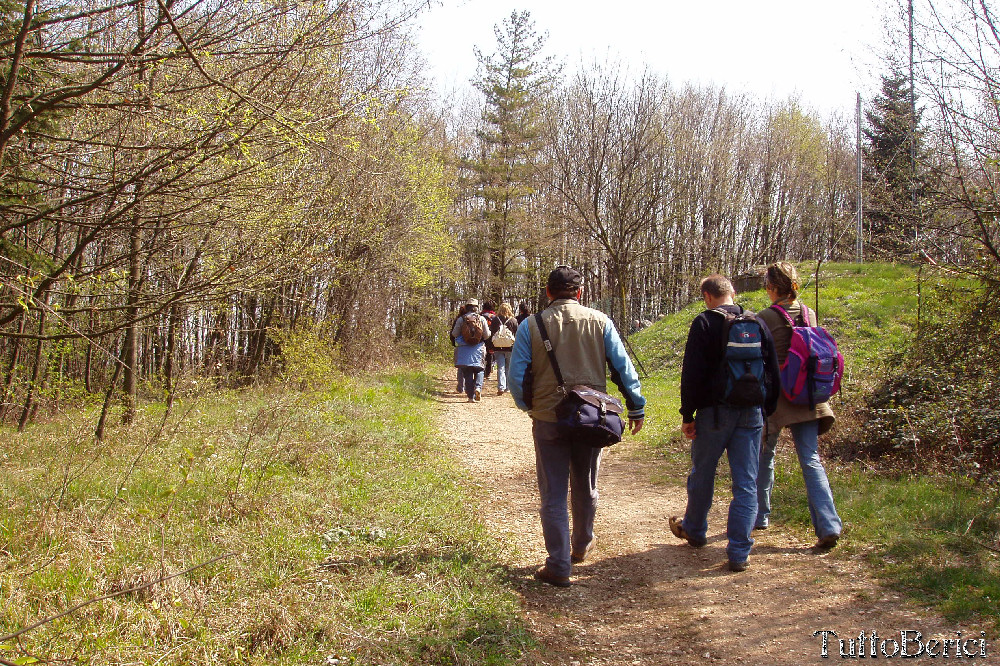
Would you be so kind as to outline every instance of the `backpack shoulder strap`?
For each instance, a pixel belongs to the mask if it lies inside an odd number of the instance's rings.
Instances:
[[[553,346],[549,337],[540,312],[536,313],[534,317],[545,348],[558,383],[561,390],[565,393],[565,384],[555,355]]]
[[[769,308],[780,313],[791,328],[796,327],[793,321],[785,309],[778,304],[774,304]],[[805,307],[804,305],[801,307]]]

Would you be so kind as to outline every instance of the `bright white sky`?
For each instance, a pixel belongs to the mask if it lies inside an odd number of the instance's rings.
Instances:
[[[609,55],[637,71],[648,64],[651,70],[667,77],[675,87],[687,82],[725,86],[730,92],[749,92],[759,99],[785,99],[796,94],[802,104],[825,115],[837,110],[853,116],[857,91],[866,99],[877,90],[883,67],[875,54],[883,50],[883,17],[888,0],[519,0],[439,0],[419,18],[418,43],[443,94],[465,87],[475,73],[474,46],[488,54],[496,50],[493,29],[515,10],[529,10],[538,33],[549,32],[545,53],[564,61],[569,73],[582,62],[605,61]]]

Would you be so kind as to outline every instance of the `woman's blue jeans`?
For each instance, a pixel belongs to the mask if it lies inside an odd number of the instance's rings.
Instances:
[[[504,393],[507,389],[507,382],[506,369],[509,365],[511,352],[508,350],[497,349],[495,353],[495,358],[497,369],[498,390]]]
[[[810,515],[817,537],[821,538],[833,535],[840,535],[842,528],[842,522],[836,510],[829,481],[818,453],[818,437],[819,419],[789,425],[806,488]],[[774,458],[780,431],[768,432],[761,450],[760,459],[760,468],[757,483],[758,514],[756,521],[756,527],[764,527],[768,526],[771,509],[771,494],[774,483]]]
[[[692,468],[687,479],[688,502],[682,526],[694,542],[706,539],[708,525],[707,518],[712,504],[717,466],[723,452],[727,453],[731,473],[733,497],[729,506],[727,529],[728,542],[727,551],[728,559],[733,562],[742,562],[747,560],[754,541],[751,535],[757,511],[757,489],[756,482],[763,424],[763,415],[760,407],[735,407],[720,405],[699,409],[696,415],[696,436],[691,445]]]

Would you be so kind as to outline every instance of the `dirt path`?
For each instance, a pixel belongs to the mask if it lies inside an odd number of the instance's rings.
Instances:
[[[482,487],[482,516],[496,536],[512,546],[506,563],[516,571],[526,620],[543,648],[526,659],[525,663],[594,666],[645,664],[805,664],[841,661],[839,640],[830,636],[829,659],[822,658],[821,637],[813,637],[815,631],[832,630],[845,640],[876,631],[880,642],[905,630],[918,630],[926,641],[929,637],[955,638],[957,628],[876,585],[858,560],[836,552],[817,556],[811,550],[812,541],[788,533],[780,525],[756,534],[749,571],[733,574],[726,569],[725,512],[730,497],[725,483],[718,484],[706,548],[695,550],[671,535],[666,518],[683,513],[686,500],[682,478],[665,486],[650,482],[656,467],[630,454],[628,441],[606,450],[600,477],[601,502],[595,527],[597,542],[587,562],[574,568],[572,588],[559,589],[533,581],[532,574],[545,558],[538,515],[530,419],[516,408],[509,394],[498,398],[494,381],[488,380],[481,403],[471,404],[454,392],[454,376],[439,379],[439,413],[442,433],[459,433],[453,441],[456,453]],[[966,632],[964,638],[979,638],[978,632]],[[657,418],[655,404],[647,413]]]

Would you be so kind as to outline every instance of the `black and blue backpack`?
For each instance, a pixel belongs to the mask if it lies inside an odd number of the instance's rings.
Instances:
[[[744,310],[737,314],[718,308],[711,311],[721,315],[725,319],[722,338],[723,349],[719,372],[716,382],[716,394],[720,403],[738,407],[761,406],[766,402],[768,378],[764,367],[763,334],[762,325],[752,311]]]

